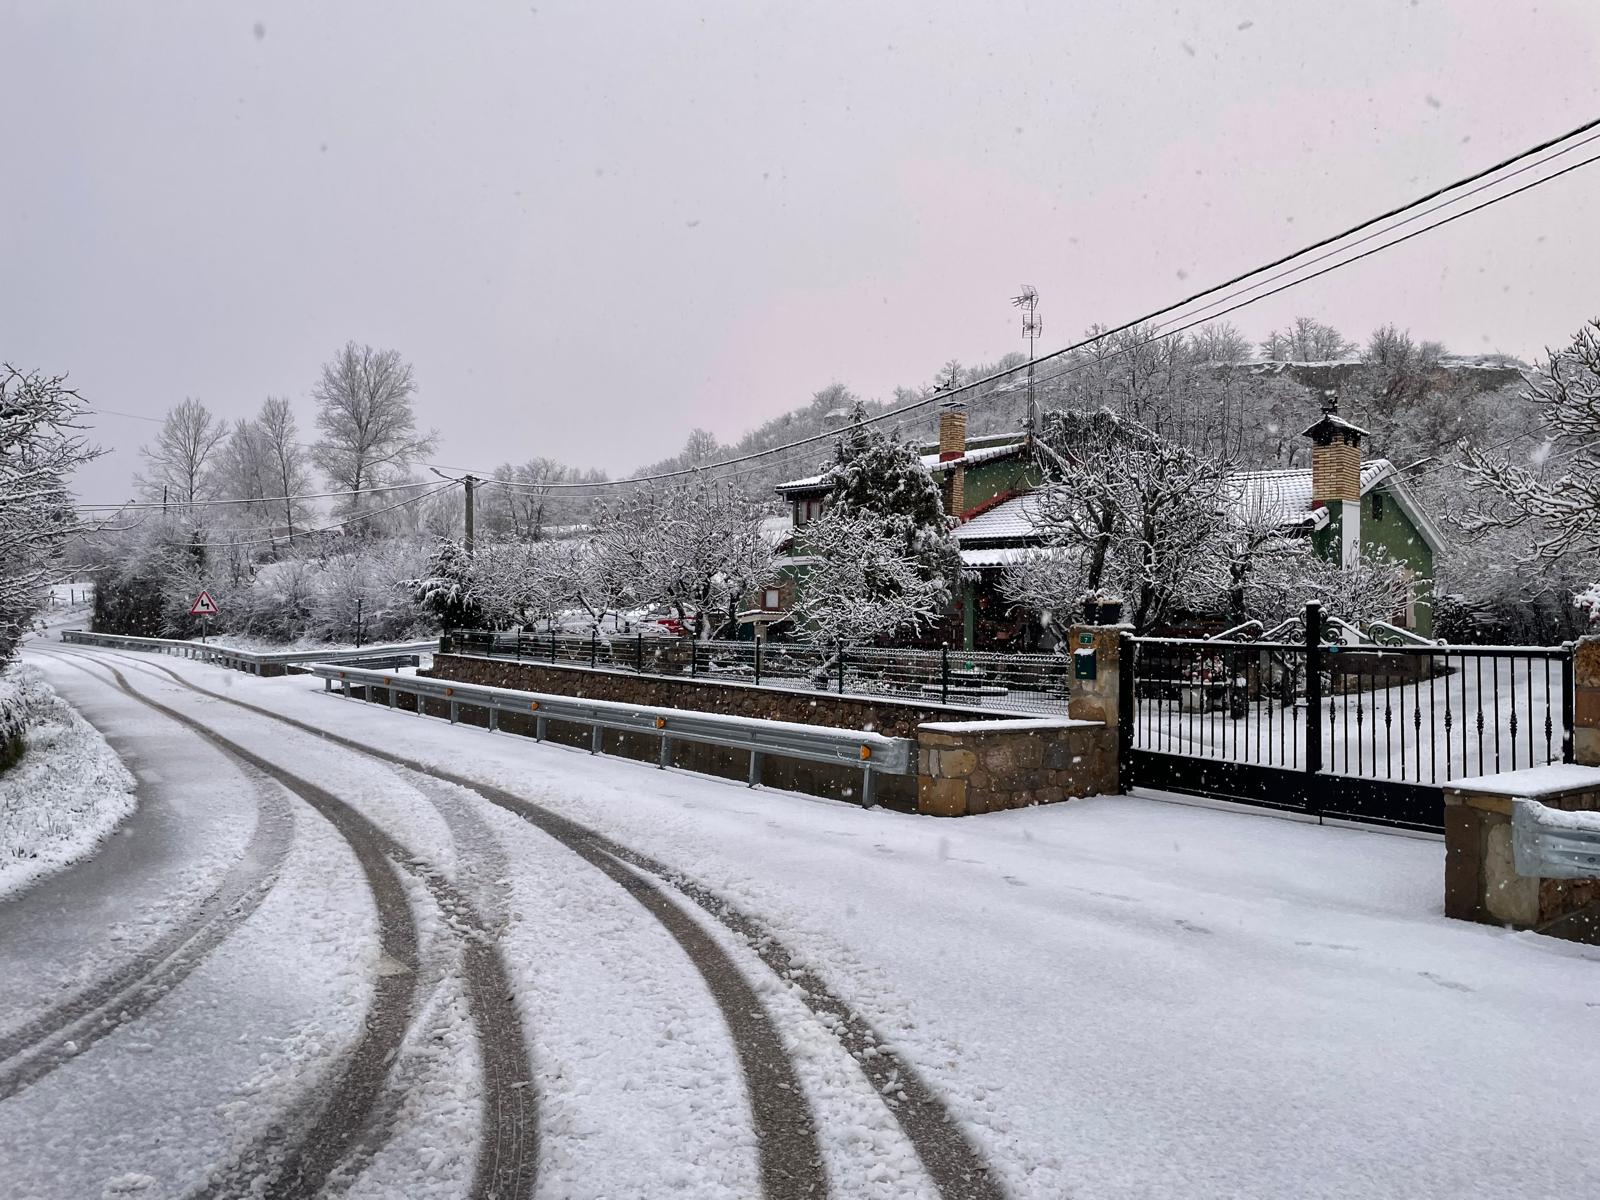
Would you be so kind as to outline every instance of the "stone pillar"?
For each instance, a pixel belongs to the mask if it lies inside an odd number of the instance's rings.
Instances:
[[[1131,631],[1130,625],[1112,625],[1104,626],[1074,625],[1070,630],[1069,668],[1074,673],[1070,683],[1069,716],[1074,719],[1100,721],[1115,734],[1122,716],[1120,712],[1120,639],[1122,634]],[[1078,654],[1084,651],[1092,651],[1095,664],[1095,679],[1077,678]],[[1114,781],[1119,764],[1114,763],[1112,768]],[[1121,790],[1119,781],[1110,790]]]
[[[1574,675],[1574,761],[1581,764],[1600,766],[1600,636],[1588,636],[1579,640],[1575,650]]]
[[[1071,627],[1068,654],[1074,674],[1071,684],[1069,715],[1076,719],[1101,721],[1115,727],[1118,717],[1120,670],[1120,635],[1131,630],[1130,626],[1122,625],[1104,626],[1076,625]],[[1076,656],[1082,650],[1092,650],[1096,666],[1095,679],[1089,680],[1076,678]]]

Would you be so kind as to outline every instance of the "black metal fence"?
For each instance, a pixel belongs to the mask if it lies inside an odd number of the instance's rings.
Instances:
[[[806,643],[726,641],[700,642],[687,638],[634,635],[580,635],[455,631],[442,638],[441,649],[468,654],[593,669],[740,682],[766,687],[861,696],[886,696],[918,702],[1020,714],[1066,715],[1070,691],[1071,661],[1063,655],[830,646]]]
[[[1438,789],[1452,780],[1570,760],[1572,751],[1572,647],[1500,647],[1433,645],[1346,645],[1323,640],[1320,619],[1309,610],[1300,640],[1248,642],[1193,639],[1129,638],[1123,697],[1133,717],[1123,736],[1136,781],[1317,811],[1341,809],[1364,819],[1382,819],[1385,810],[1405,809],[1397,823],[1436,827],[1442,819]]]

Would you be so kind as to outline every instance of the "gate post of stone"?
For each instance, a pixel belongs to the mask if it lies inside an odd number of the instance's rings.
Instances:
[[[1070,630],[1070,659],[1073,665],[1068,711],[1070,718],[1102,722],[1112,734],[1113,755],[1117,758],[1113,791],[1121,791],[1121,749],[1125,743],[1124,721],[1131,722],[1133,714],[1121,712],[1123,693],[1121,676],[1123,635],[1132,632],[1131,625],[1073,625]],[[1077,669],[1080,654],[1092,652],[1094,667],[1093,678],[1081,678]]]
[[[1573,762],[1600,767],[1600,636],[1591,635],[1578,639],[1573,651],[1573,694],[1569,701],[1573,704],[1572,717]]]

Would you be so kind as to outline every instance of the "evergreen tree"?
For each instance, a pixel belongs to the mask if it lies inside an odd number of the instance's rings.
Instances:
[[[830,488],[827,508],[843,517],[868,519],[915,565],[919,579],[938,585],[937,598],[940,608],[952,603],[960,571],[959,551],[941,501],[939,487],[913,447],[864,423],[865,410],[858,400],[852,414],[852,423],[838,443],[835,461],[823,475]]]

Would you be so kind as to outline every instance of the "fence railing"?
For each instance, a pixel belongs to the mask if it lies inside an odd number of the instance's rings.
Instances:
[[[309,665],[308,672],[323,679],[326,691],[338,686],[345,697],[382,702],[395,709],[399,695],[415,696],[417,713],[426,715],[426,700],[440,701],[451,724],[459,721],[463,705],[484,710],[488,729],[499,729],[502,715],[511,714],[532,720],[536,739],[544,740],[550,720],[578,724],[591,729],[590,753],[602,753],[602,732],[607,729],[660,738],[658,765],[664,768],[671,763],[673,742],[681,741],[711,745],[749,752],[749,786],[759,784],[763,756],[769,755],[857,769],[862,772],[861,806],[874,807],[873,781],[876,774],[909,774],[915,769],[914,742],[908,739],[836,728],[578,698],[387,673],[336,664]]]
[[[170,654],[204,661],[260,675],[264,668],[288,668],[315,662],[384,662],[397,665],[404,659],[414,666],[420,654],[431,654],[439,647],[435,640],[390,644],[377,644],[356,648],[330,648],[296,651],[257,651],[215,643],[204,643],[187,640],[98,633],[81,630],[62,630],[61,637],[63,642]]]
[[[1071,663],[1066,655],[847,647],[808,644],[737,641],[699,642],[685,637],[576,635],[473,631],[448,632],[440,643],[441,651],[592,669],[744,682],[765,687],[860,696],[884,696],[919,702],[1023,714],[1066,714],[1070,695]]]
[[[1239,763],[1428,785],[1571,759],[1572,717],[1572,648],[1427,645],[1342,645],[1313,638],[1297,641],[1232,643],[1195,639],[1134,638],[1131,748]]]

